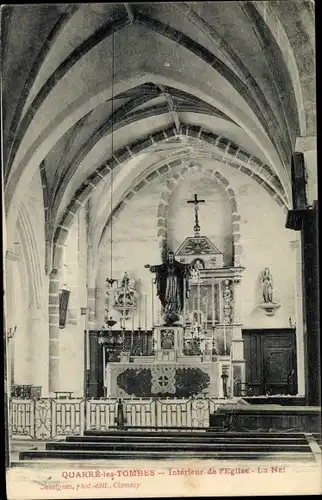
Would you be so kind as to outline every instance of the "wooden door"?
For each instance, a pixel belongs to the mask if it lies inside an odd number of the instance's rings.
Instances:
[[[244,354],[246,361],[246,381],[249,395],[282,394],[297,394],[296,355],[295,329],[262,329],[260,330],[243,330],[244,348]]]

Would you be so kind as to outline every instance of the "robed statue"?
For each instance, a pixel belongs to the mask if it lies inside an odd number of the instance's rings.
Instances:
[[[264,271],[262,281],[262,291],[264,303],[273,303],[273,280],[269,268],[265,268]]]
[[[184,304],[184,300],[189,297],[189,287],[190,265],[181,263],[175,260],[173,252],[168,252],[166,262],[160,265],[151,266],[148,264],[144,266],[152,272],[156,274],[156,279],[157,295],[159,298],[162,306],[166,324],[172,324],[179,320]]]

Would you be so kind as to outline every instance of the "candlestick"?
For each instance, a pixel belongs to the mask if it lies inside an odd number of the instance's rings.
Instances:
[[[194,319],[195,303],[195,297],[193,297],[192,306],[192,329],[194,329],[194,323],[195,323]]]
[[[212,293],[211,291],[212,295],[212,325],[214,328],[215,324],[215,312],[214,295],[214,278],[212,278],[212,289],[211,287]]]
[[[207,334],[208,320],[208,297],[206,297],[205,310],[205,328]]]
[[[183,327],[185,327],[186,309],[186,280],[184,277],[183,284]]]
[[[147,294],[145,294],[145,308],[144,306],[145,312],[145,332],[147,332],[147,297],[148,299]]]
[[[103,387],[104,393],[106,390],[106,360],[105,345],[102,346],[103,352]]]
[[[226,323],[224,319],[224,331],[223,329],[224,337],[224,354],[226,355],[227,348],[226,341]]]
[[[139,297],[138,304],[138,328],[141,328],[141,300]]]
[[[123,290],[123,295],[124,293],[123,298],[123,326],[125,329],[125,325],[126,309],[126,292],[127,288],[125,283]]]
[[[198,275],[197,292],[197,316],[197,325],[199,329],[200,323],[200,273],[198,269]]]
[[[154,285],[153,287],[154,283],[154,279],[152,279],[152,329],[154,326]]]
[[[139,354],[141,357],[142,353],[142,347],[141,332],[141,327],[139,327],[138,334],[138,344]]]
[[[230,397],[233,397],[234,390],[233,385],[233,372],[232,355],[232,350],[231,348],[230,357],[230,369],[229,373],[230,381]]]

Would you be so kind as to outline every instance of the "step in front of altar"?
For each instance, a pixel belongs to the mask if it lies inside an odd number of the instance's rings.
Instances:
[[[261,433],[260,435],[244,433],[201,433],[187,432],[183,434],[178,432],[170,433],[159,432],[152,433],[140,431],[107,431],[100,434],[96,431],[87,431],[85,436],[71,436],[62,442],[46,443],[46,450],[24,450],[19,455],[21,462],[41,460],[53,461],[58,460],[69,460],[142,459],[148,459],[157,460],[169,458],[178,458],[186,459],[193,458],[227,460],[257,460],[292,461],[300,459],[304,461],[314,461],[314,456],[304,433],[282,434],[275,434]]]
[[[219,408],[215,413],[210,415],[210,427],[216,428],[225,427],[231,431],[247,430],[252,431],[259,429],[264,430],[264,429],[285,431],[296,430],[300,432],[313,432],[318,433],[321,429],[321,408],[310,406],[285,406],[271,404],[263,405],[230,405],[228,404]]]

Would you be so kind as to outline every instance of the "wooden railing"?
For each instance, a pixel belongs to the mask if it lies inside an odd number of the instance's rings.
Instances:
[[[43,440],[56,440],[68,435],[82,435],[85,430],[93,430],[102,431],[110,429],[129,427],[157,429],[162,427],[185,428],[208,428],[210,415],[219,407],[228,402],[228,400],[214,400],[206,397],[204,398],[178,399],[141,398],[117,400],[118,399],[84,399],[80,398],[70,399],[45,398],[37,399],[11,399],[9,403],[9,421],[11,438],[21,438]]]

